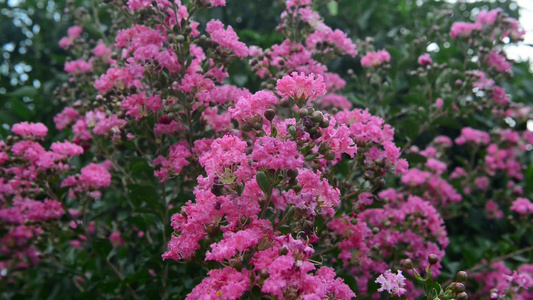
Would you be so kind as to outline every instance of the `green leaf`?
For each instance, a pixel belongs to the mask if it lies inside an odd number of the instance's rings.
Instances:
[[[256,180],[258,184],[261,189],[265,194],[266,195],[270,193],[271,185],[270,180],[269,180],[267,175],[263,172],[261,171],[256,174]]]
[[[34,97],[38,94],[38,90],[36,88],[29,86],[24,86],[17,89],[12,92],[7,94],[8,96],[15,97],[30,97],[30,98]]]
[[[105,258],[107,255],[113,248],[109,240],[107,239],[97,239],[93,240],[92,245],[94,251],[97,255]]]
[[[151,206],[158,205],[159,201],[159,194],[154,186],[148,185],[136,184],[132,184],[127,186],[128,192],[128,198],[135,209],[142,207],[144,203],[146,203]]]
[[[431,125],[434,126],[442,126],[455,129],[459,129],[462,128],[461,124],[456,119],[447,117],[440,117],[432,121]]]
[[[419,163],[425,163],[427,160],[427,158],[419,154],[414,153],[411,153],[401,156],[406,159],[409,163],[410,166]]]
[[[329,13],[333,16],[337,16],[338,12],[338,3],[336,1],[332,1],[328,3],[327,2],[327,6]]]

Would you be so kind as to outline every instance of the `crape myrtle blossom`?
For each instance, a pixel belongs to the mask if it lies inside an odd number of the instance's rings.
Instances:
[[[15,174],[16,180],[0,181],[0,218],[11,226],[1,244],[14,241],[25,245],[43,232],[36,222],[54,222],[66,213],[74,218],[69,228],[80,230],[82,215],[50,195],[26,196],[40,189],[28,182],[45,182],[49,173],[58,178],[58,187],[67,188],[66,203],[89,204],[110,198],[106,188],[131,191],[148,183],[164,204],[134,203],[137,215],[152,210],[171,225],[163,231],[167,245],[161,259],[208,266],[200,283],[190,291],[187,299],[239,299],[256,293],[279,299],[351,299],[356,295],[340,276],[354,276],[358,294],[364,297],[376,291],[386,291],[393,296],[415,298],[420,291],[398,270],[400,259],[411,258],[421,271],[430,265],[426,258],[433,253],[440,261],[432,265],[432,276],[439,276],[444,252],[450,241],[442,218],[455,211],[457,202],[492,191],[493,177],[504,173],[508,192],[515,200],[510,208],[492,194],[478,206],[484,207],[488,217],[499,218],[510,209],[523,217],[531,213],[531,202],[524,198],[519,154],[526,149],[533,138],[513,130],[503,131],[466,127],[452,137],[438,136],[424,148],[420,141],[404,150],[395,141],[395,129],[385,121],[391,116],[372,116],[373,108],[355,109],[342,90],[353,85],[327,69],[331,59],[339,55],[357,56],[356,46],[346,33],[327,26],[308,0],[287,1],[278,30],[284,38],[267,49],[245,45],[232,27],[217,20],[194,21],[197,9],[226,5],[224,0],[174,1],[128,0],[121,4],[130,20],[128,28],[119,28],[111,43],[93,42],[82,58],[65,63],[65,70],[70,73],[69,84],[91,92],[74,101],[53,119],[58,130],[72,139],[41,145],[46,129],[35,123],[18,124],[12,128],[23,140],[0,146],[0,166]],[[517,114],[527,120],[527,108],[507,110],[511,101],[498,77],[512,67],[496,45],[480,56],[478,69],[457,73],[456,85],[483,96],[450,104],[450,95],[440,92],[429,100],[433,116],[467,113],[464,107],[484,97],[492,101],[500,115]],[[480,12],[475,23],[454,23],[451,35],[459,43],[492,33],[504,14],[496,10]],[[230,76],[229,66],[235,57],[250,63],[252,71],[260,78],[260,89],[254,92],[229,84],[239,79]],[[134,239],[143,238],[145,229],[134,228],[132,236],[113,219],[103,235],[117,249],[135,246]],[[385,50],[367,52],[360,62],[366,72],[385,72],[392,56]],[[36,247],[0,248],[23,262],[34,262],[40,258]],[[87,236],[74,238],[69,244],[82,252],[88,236],[103,237],[97,219],[86,228]],[[457,149],[479,151],[472,165],[458,163],[446,154]],[[511,287],[528,287],[526,271],[503,277]],[[511,20],[506,20],[500,36],[519,37],[522,29]],[[434,64],[430,53],[419,55],[415,69]],[[79,155],[91,163],[75,168],[68,161]],[[82,30],[73,30],[65,44],[74,45]],[[420,160],[410,166],[402,156],[405,150]],[[392,177],[401,174],[395,189],[386,187]],[[10,167],[15,157],[20,160],[18,167]],[[151,268],[148,273],[157,278],[159,274]],[[114,171],[122,173],[120,178],[113,178]]]
[[[533,204],[529,199],[523,198],[517,198],[513,203],[510,209],[515,212],[522,215],[529,215],[533,214]]]
[[[386,272],[382,274],[377,278],[375,282],[382,285],[378,290],[378,292],[386,291],[394,296],[400,297],[406,292],[405,288],[405,277],[403,276],[401,271],[398,271],[397,274],[392,273],[391,270],[387,270]]]
[[[11,175],[0,178],[0,221],[5,229],[0,237],[1,244],[0,253],[11,259],[0,261],[0,269],[14,267],[24,269],[32,266],[41,260],[41,254],[36,245],[36,239],[46,231],[41,225],[50,222],[56,222],[64,215],[65,211],[62,203],[45,192],[38,186],[44,186],[43,183],[70,170],[69,162],[73,157],[81,155],[85,152],[83,148],[67,140],[60,142],[53,142],[48,151],[40,144],[47,134],[48,129],[44,124],[23,122],[12,125],[12,131],[22,138],[0,143],[0,170]]]
[[[286,76],[278,80],[276,86],[277,93],[282,97],[289,97],[296,100],[306,101],[311,99],[315,99],[319,96],[324,95],[326,92],[324,81],[321,75],[310,74],[306,76],[302,73],[299,74],[293,71],[290,76]]]
[[[361,65],[365,67],[376,67],[381,65],[386,62],[389,62],[391,57],[387,50],[383,49],[375,52],[368,52],[361,60]]]

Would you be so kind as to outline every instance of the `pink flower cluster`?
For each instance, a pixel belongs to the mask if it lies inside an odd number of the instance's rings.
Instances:
[[[387,50],[378,50],[380,51],[372,52],[368,52],[361,60],[361,65],[365,67],[376,67],[381,65],[386,62],[389,62],[391,57]]]
[[[76,38],[77,38],[82,34],[83,30],[80,26],[73,26],[68,29],[68,35],[67,37],[63,37],[59,42],[59,46],[63,48],[67,48],[71,46],[74,42]]]
[[[306,76],[302,73],[299,74],[294,71],[290,76],[286,76],[281,79],[278,79],[276,86],[277,93],[282,97],[289,97],[293,99],[303,99],[304,101],[312,99],[316,99],[317,97],[326,94],[325,84],[321,75],[317,75],[315,79],[315,74],[311,74],[308,76]]]

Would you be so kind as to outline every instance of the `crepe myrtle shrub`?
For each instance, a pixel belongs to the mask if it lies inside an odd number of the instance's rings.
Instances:
[[[47,127],[41,123],[24,122],[12,125],[13,134],[0,143],[1,283],[26,284],[32,271],[41,268],[70,280],[54,283],[80,296],[94,291],[105,297],[215,299],[342,299],[388,297],[395,299],[467,299],[473,297],[496,299],[533,299],[533,265],[528,264],[533,208],[527,183],[533,176],[527,166],[533,135],[524,125],[532,116],[531,106],[521,99],[512,99],[503,88],[511,82],[513,62],[506,58],[503,45],[520,42],[525,32],[517,21],[499,9],[479,11],[473,22],[458,21],[430,28],[429,38],[453,44],[465,63],[451,64],[415,45],[405,58],[385,48],[376,49],[371,38],[351,39],[345,32],[329,27],[319,13],[321,3],[308,0],[281,1],[280,24],[274,29],[284,38],[266,48],[244,44],[232,26],[205,17],[210,8],[226,6],[225,0],[167,1],[117,0],[100,3],[91,10],[68,3],[76,24],[58,44],[72,55],[63,66],[70,79],[54,91],[64,108],[53,119],[64,140],[47,137]],[[481,220],[498,223],[511,238],[512,247],[499,240],[501,255],[480,254],[473,263],[459,259],[466,237],[455,231],[448,233],[448,224],[469,219],[473,210]],[[232,85],[231,65],[237,62],[249,66],[249,74],[261,82],[258,91]],[[359,68],[346,72],[345,80],[327,66],[338,57],[359,62]],[[411,83],[407,96],[394,81],[400,59]],[[93,22],[103,13],[113,15],[108,26]],[[452,14],[447,10],[438,10],[433,17],[448,20]],[[521,264],[506,264],[506,260],[521,255]],[[445,130],[449,120],[455,120],[453,130]],[[487,122],[469,122],[473,115]],[[448,248],[456,262],[446,258]],[[360,103],[352,99],[369,99]]]

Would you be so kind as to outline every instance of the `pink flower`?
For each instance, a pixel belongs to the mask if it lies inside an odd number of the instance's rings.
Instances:
[[[479,12],[477,18],[475,22],[477,24],[484,25],[493,25],[498,15],[503,11],[499,8],[488,11],[484,10]]]
[[[242,230],[235,233],[229,231],[224,233],[224,237],[222,241],[215,243],[211,244],[211,251],[206,251],[206,260],[214,260],[220,262],[231,258],[236,254],[241,253],[245,251],[250,247],[255,247],[259,241],[263,238],[263,234],[260,230],[256,229],[245,229],[247,230]]]
[[[57,130],[62,130],[66,128],[68,124],[76,120],[79,115],[78,111],[71,107],[65,107],[62,112],[54,116],[54,124],[55,122]]]
[[[90,62],[87,62],[81,59],[73,61],[67,62],[65,64],[64,70],[68,73],[79,74],[88,72],[92,70],[92,66]]]
[[[320,97],[316,100],[314,102],[320,105],[321,109],[323,109],[329,107],[336,107],[340,109],[344,109],[348,110],[352,108],[353,104],[345,97],[341,95],[335,94],[327,94],[326,96]]]
[[[158,110],[162,109],[162,101],[159,95],[148,95],[148,96],[143,93],[139,94],[134,94],[126,97],[122,100],[121,105],[121,109],[126,110],[126,115],[134,116],[137,121],[144,117],[148,116],[150,111],[155,114]]]
[[[165,8],[171,5],[170,1],[166,0],[159,0],[155,1],[151,0],[128,0],[128,6],[132,12],[137,11],[143,8],[151,7],[153,2],[155,2],[158,7],[163,10]]]
[[[463,22],[456,22],[452,24],[451,29],[450,35],[452,39],[454,39],[458,37],[465,38],[465,37],[469,37],[474,30],[478,30],[482,28],[480,24],[467,23]]]
[[[533,214],[533,204],[529,199],[523,198],[517,198],[513,203],[510,209],[515,212],[522,215]]]
[[[110,235],[109,239],[111,243],[114,247],[120,247],[124,245],[124,240],[121,235],[120,231],[115,231]]]
[[[434,174],[441,175],[447,169],[447,165],[443,162],[433,158],[429,158],[426,163],[425,166],[430,169],[431,169],[436,173]]]
[[[490,136],[487,132],[476,130],[470,127],[466,127],[461,130],[461,135],[457,138],[455,139],[455,143],[459,145],[463,145],[468,142],[469,142],[480,145],[488,145],[490,142]]]
[[[494,80],[487,78],[486,74],[484,72],[477,70],[475,70],[470,73],[474,75],[474,80],[472,86],[483,90],[487,90],[493,87],[494,85]]]
[[[491,67],[492,67],[500,73],[510,71],[512,66],[510,62],[507,61],[506,57],[503,56],[497,53],[491,51],[488,58],[487,62],[490,68]]]
[[[393,296],[401,297],[406,291],[405,286],[405,278],[400,270],[398,270],[397,274],[393,274],[389,268],[385,273],[380,275],[375,282],[381,284],[381,287],[377,290],[378,292],[387,291]]]
[[[432,58],[431,60],[430,54],[427,53],[420,56],[419,56],[418,60],[418,64],[423,66],[428,65],[432,63]]]
[[[250,283],[250,278],[249,271],[245,269],[241,272],[238,271],[230,267],[226,267],[222,269],[215,269],[208,272],[207,277],[203,279],[201,283],[194,288],[187,296],[186,300],[201,299],[237,299],[242,296],[243,293],[249,289]]]
[[[236,101],[234,108],[228,108],[228,111],[233,119],[238,120],[242,125],[242,122],[259,122],[263,121],[263,115],[267,109],[273,105],[278,103],[279,99],[270,91],[260,91],[252,95],[241,97]]]
[[[485,205],[485,209],[487,213],[489,219],[499,219],[503,218],[504,214],[499,208],[497,204],[493,200],[489,200]]]
[[[253,166],[258,169],[265,168],[269,168],[277,170],[284,168],[289,169],[295,169],[303,167],[304,160],[303,156],[299,153],[297,144],[293,141],[285,141],[272,137],[261,137],[256,140],[251,156],[253,160],[252,165]]]
[[[221,46],[229,49],[233,51],[234,55],[241,58],[248,56],[248,48],[244,43],[240,42],[238,37],[232,27],[228,25],[226,30],[224,28],[224,24],[218,20],[212,20],[207,23],[206,30],[210,35],[212,40],[217,43]]]
[[[161,178],[160,182],[164,182],[169,176],[175,176],[179,174],[185,166],[191,164],[187,160],[191,155],[190,151],[189,151],[187,146],[183,145],[182,143],[178,143],[171,146],[169,152],[168,158],[160,156],[154,160],[153,164],[154,168],[161,164],[161,168],[158,170],[154,170],[154,176]]]
[[[108,187],[111,182],[111,175],[104,166],[92,163],[81,169],[80,180],[82,184],[89,188],[95,188]]]
[[[72,39],[79,37],[83,31],[83,29],[79,26],[73,26],[68,29],[68,37]]]
[[[48,130],[46,126],[44,124],[40,123],[35,123],[21,122],[23,123],[18,123],[13,125],[12,127],[12,131],[16,134],[23,136],[34,136],[45,137],[47,134]]]
[[[83,154],[83,148],[79,146],[68,141],[63,141],[65,142],[55,142],[51,145],[50,149],[54,152],[61,155],[66,156],[77,156]]]
[[[498,86],[494,86],[493,89],[492,93],[490,94],[491,98],[494,102],[498,104],[505,105],[509,103],[509,97],[506,93],[506,91],[505,89]]]
[[[226,4],[226,0],[199,0],[202,2],[214,7],[219,6],[225,6]]]
[[[385,62],[389,62],[391,57],[389,53],[385,50],[380,50],[376,52],[368,52],[361,60],[361,65],[367,67],[376,67],[380,65]]]
[[[474,183],[479,189],[484,191],[487,190],[489,182],[489,178],[485,176],[481,177],[479,177],[475,179]]]
[[[435,104],[436,108],[438,109],[442,108],[443,104],[444,104],[442,99],[441,98],[437,98]]]
[[[106,46],[106,44],[100,42],[97,45],[93,50],[93,54],[96,56],[101,57],[109,57],[111,54],[111,49]]]
[[[306,44],[307,48],[311,49],[315,48],[317,44],[324,42],[337,46],[333,49],[339,49],[343,52],[353,57],[357,56],[356,46],[349,37],[348,39],[347,34],[338,29],[333,30],[322,23],[322,28],[314,32],[307,37]],[[332,49],[327,49],[325,52],[331,51]]]
[[[361,193],[358,197],[359,203],[361,203],[363,205],[370,205],[373,203],[373,199],[374,199],[372,194],[367,192],[363,192],[365,193]]]
[[[316,75],[312,73],[307,76],[302,73],[293,72],[290,76],[285,76],[281,79],[277,79],[276,89],[277,93],[282,97],[288,97],[292,98],[296,100],[303,100],[316,99],[317,97],[325,94],[326,90],[323,78],[321,75]]]

